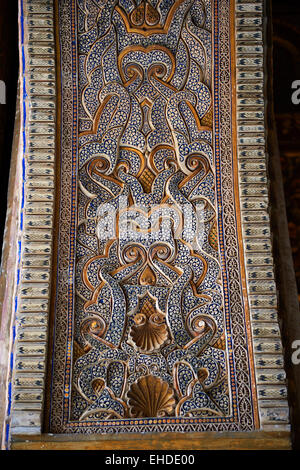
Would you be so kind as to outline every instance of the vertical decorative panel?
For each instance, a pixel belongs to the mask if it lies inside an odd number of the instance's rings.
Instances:
[[[36,61],[30,70],[30,121],[24,125],[29,133],[29,153],[25,164],[28,177],[25,208],[24,260],[34,258],[24,269],[20,291],[21,306],[26,304],[26,318],[40,318],[46,323],[37,328],[20,326],[16,353],[46,362],[47,314],[52,300],[47,392],[44,386],[44,369],[20,375],[16,364],[16,404],[30,401],[39,411],[46,402],[45,430],[52,433],[168,432],[288,430],[288,410],[277,308],[268,207],[268,181],[265,142],[263,23],[263,1],[199,0],[58,0],[53,18],[53,2],[26,1],[36,16],[34,27],[28,29],[28,60]],[[57,198],[54,224],[52,203],[54,180]],[[56,86],[52,63],[54,59],[54,33],[56,37]],[[55,235],[52,253],[51,227]],[[26,333],[26,348],[20,344]]]
[[[269,216],[269,202],[268,155],[266,151],[266,137],[265,118],[266,102],[264,94],[265,80],[264,28],[265,20],[263,2],[251,2],[236,1],[236,49],[237,137],[240,201],[244,253],[253,345],[258,402],[261,427],[267,430],[275,426],[280,429],[286,429],[289,419],[286,382],[277,312],[277,292],[274,276],[274,262],[272,252],[272,241]]]
[[[52,0],[27,0],[19,2],[19,39],[20,63],[21,121],[19,157],[22,162],[22,173],[20,219],[20,229],[17,240],[19,263],[16,277],[18,290],[15,304],[16,308],[16,322],[14,330],[14,365],[12,373],[12,393],[10,407],[11,433],[40,433],[42,429],[48,335],[48,323],[50,303],[53,227],[55,180],[54,176],[55,168],[56,116],[56,79],[53,4]]]

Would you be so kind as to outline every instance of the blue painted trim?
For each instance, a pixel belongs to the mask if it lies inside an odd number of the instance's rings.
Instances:
[[[23,81],[22,99],[23,105],[23,123],[22,121],[23,131],[22,135],[23,139],[22,173],[21,203],[20,226],[21,233],[23,230],[23,212],[25,200],[24,194],[25,182],[25,161],[26,139],[25,129],[26,119],[26,111],[25,98],[27,97],[25,73],[26,67],[24,45],[24,0],[19,0],[19,25],[20,23],[19,31],[21,46],[21,57]],[[13,350],[16,337],[16,324],[14,323],[12,327],[12,350],[10,358],[10,366],[7,398],[8,402],[6,419],[7,421],[5,431],[5,446],[6,450],[9,450],[10,431],[10,421],[12,402],[12,376],[14,369],[14,355]],[[16,277],[16,282],[19,286],[20,278],[20,271],[21,251],[22,245],[20,239],[18,242],[18,265]],[[18,298],[16,295],[14,313],[15,321],[17,318]]]

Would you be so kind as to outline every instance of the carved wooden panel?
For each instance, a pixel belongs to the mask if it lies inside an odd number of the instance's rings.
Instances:
[[[55,433],[249,431],[279,423],[286,430],[287,414],[285,379],[276,313],[276,298],[267,207],[263,98],[262,2],[218,0],[60,0],[54,10],[57,70],[56,161],[56,209],[55,213],[48,369],[45,417],[45,430]]]

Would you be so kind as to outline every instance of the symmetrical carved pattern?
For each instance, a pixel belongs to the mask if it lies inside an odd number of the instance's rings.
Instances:
[[[52,432],[71,432],[236,431],[287,424],[287,412],[280,340],[275,311],[276,301],[270,257],[263,254],[271,251],[264,174],[252,174],[265,166],[262,81],[262,1],[235,0],[61,0],[56,4],[57,47],[61,81],[61,117],[56,130],[60,151],[57,242],[57,277],[53,279],[54,315],[54,345],[47,428]],[[16,345],[18,358],[26,352],[34,369],[18,372],[19,363],[27,364],[27,357],[16,364],[14,419],[16,432],[25,432],[16,409],[29,409],[27,427],[40,430],[43,400],[49,293],[39,277],[41,266],[35,263],[22,272],[21,307],[25,323],[19,326]],[[34,198],[53,197],[54,127],[41,124],[29,134],[30,155],[25,157],[28,176],[27,194]],[[37,45],[26,52],[26,60],[41,73],[36,80],[45,81],[47,60],[52,63],[53,48],[45,47],[39,42],[53,39],[53,1],[26,0],[27,16],[39,32],[24,30]],[[52,118],[54,75],[52,84],[41,88],[33,82],[31,101],[46,103],[47,110],[31,112],[32,117]],[[50,255],[38,237],[25,246],[39,249],[27,257],[41,263],[45,279],[50,280]],[[45,228],[53,226],[52,206],[42,208],[48,215],[37,214],[38,233],[27,230],[25,237],[43,235]],[[237,55],[237,101],[232,94],[232,70],[234,51]],[[50,184],[33,191],[30,186],[36,171],[40,181]],[[235,160],[235,103],[237,104],[238,164]],[[39,149],[40,133],[48,150]],[[36,347],[34,334],[44,328]],[[19,348],[25,334],[27,348]],[[234,45],[234,18],[236,23],[236,49]],[[38,329],[31,319],[43,322]],[[30,161],[40,159],[36,168]],[[47,219],[47,227],[40,224]]]
[[[142,376],[142,377],[132,384],[127,394],[129,406],[131,407],[130,414],[135,417],[148,417],[159,416],[161,417],[171,415],[173,414],[173,409],[175,404],[175,400],[173,396],[173,391],[169,386],[167,382],[163,382],[160,378],[151,375]]]
[[[179,416],[228,416],[230,412],[226,351],[215,347],[215,343],[225,334],[220,264],[216,231],[215,167],[212,142],[212,114],[211,77],[212,33],[211,2],[204,0],[183,0],[172,2],[107,2],[97,5],[92,1],[77,2],[78,25],[79,103],[79,171],[75,325],[74,341],[82,352],[73,365],[72,419],[78,420],[98,418],[174,415]],[[100,380],[101,386],[96,394],[92,384]]]
[[[62,77],[78,76],[78,90],[67,79],[63,80],[63,123],[69,136],[62,133],[62,179],[66,181],[61,199],[61,213],[71,225],[71,236],[67,225],[61,229],[60,258],[69,260],[68,272],[75,278],[75,288],[60,281],[57,294],[55,370],[52,392],[51,431],[74,432],[80,427],[84,432],[138,432],[179,429],[188,431],[207,430],[252,430],[257,426],[255,377],[251,372],[252,353],[241,282],[241,262],[235,218],[236,208],[234,173],[232,154],[231,52],[230,3],[205,1],[147,2],[74,2],[67,0],[60,7],[60,33],[62,37]],[[141,404],[140,416],[133,402],[141,388],[149,390],[149,400],[156,396],[162,383],[175,404],[166,408],[162,419],[157,408],[151,421],[147,421],[145,408],[155,410],[148,404]],[[69,25],[69,12],[77,13],[77,22]],[[77,212],[77,223],[70,209],[70,199]],[[74,244],[65,244],[76,235],[76,259]],[[78,161],[73,155],[78,146]],[[74,328],[74,338],[69,333]]]

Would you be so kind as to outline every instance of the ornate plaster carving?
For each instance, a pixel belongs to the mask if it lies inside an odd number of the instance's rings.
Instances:
[[[81,2],[62,0],[54,9],[53,0],[25,0],[20,6],[23,93],[24,223],[20,239],[19,290],[13,376],[12,433],[40,433],[42,429],[50,300],[55,319],[51,396],[48,405],[51,432],[135,432],[176,430],[193,431],[218,430],[289,429],[284,367],[277,315],[277,303],[268,208],[268,182],[265,137],[263,2],[219,0],[177,1],[171,8],[158,7],[157,2],[141,1],[133,9],[120,2]],[[102,203],[119,204],[120,194],[127,196],[129,207],[138,202],[146,206],[144,215],[149,213],[151,200],[161,207],[168,203],[171,213],[161,212],[173,221],[168,235],[138,243],[116,237],[104,242],[102,221],[106,213]],[[203,220],[195,240],[189,239],[189,229],[196,225],[196,216],[179,237],[173,236],[181,222],[183,200],[193,213],[196,200],[202,203]],[[56,213],[53,205],[55,188],[59,193]],[[53,232],[57,237],[53,272]],[[141,222],[141,230],[147,233],[147,222]]]

